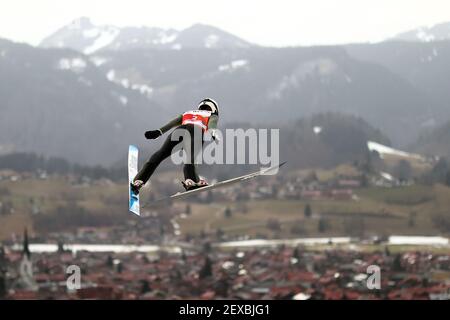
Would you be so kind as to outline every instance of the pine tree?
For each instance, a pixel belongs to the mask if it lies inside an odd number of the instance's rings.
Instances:
[[[141,280],[141,294],[144,294],[151,291],[151,288],[149,282],[146,280]]]
[[[395,271],[399,272],[404,271],[404,269],[402,265],[401,258],[401,254],[397,254],[394,259],[393,264],[393,271]]]
[[[225,217],[227,218],[231,218],[232,214],[232,212],[230,208],[228,207],[227,207],[224,212]]]
[[[408,227],[412,228],[413,226],[414,228],[415,224],[416,212],[410,212],[409,217],[408,223]]]
[[[369,179],[367,174],[365,173],[363,173],[360,177],[361,188],[362,187],[364,188],[369,186]]]
[[[58,240],[57,247],[57,252],[61,254],[62,252],[63,254],[65,250],[64,249],[64,245],[62,240]]]
[[[211,251],[211,243],[208,241],[207,241],[203,244],[203,248],[202,248],[204,253],[207,253]]]
[[[325,218],[321,217],[318,222],[318,232],[322,233],[326,231],[328,228],[328,224]]]
[[[306,204],[305,208],[304,209],[304,215],[306,218],[310,218],[312,214],[312,210],[310,204]]]
[[[107,256],[106,265],[111,268],[113,267],[113,259],[111,255],[109,255]]]
[[[224,232],[221,228],[217,228],[216,231],[216,238],[220,240],[220,238],[221,240],[224,234]]]
[[[6,264],[5,251],[2,244],[0,242],[0,299],[4,299],[6,295],[7,292],[6,287],[6,274],[5,276],[6,270]]]
[[[2,270],[0,270],[0,299],[4,299],[6,295],[6,281],[5,276]]]
[[[445,184],[450,187],[450,171],[448,171],[445,178]]]
[[[212,275],[212,263],[209,257],[207,256],[206,258],[203,266],[199,273],[199,278],[202,279],[206,278],[207,277],[211,277]]]
[[[119,273],[119,274],[123,272],[123,266],[122,262],[119,262],[117,265],[117,273]]]
[[[300,251],[298,247],[295,247],[294,252],[293,250],[292,257],[293,257],[299,260],[300,258]]]
[[[412,168],[410,163],[406,160],[400,160],[396,166],[394,168],[394,175],[402,182],[406,182],[411,179],[412,175]]]

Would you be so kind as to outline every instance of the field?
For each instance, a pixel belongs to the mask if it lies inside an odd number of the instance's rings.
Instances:
[[[450,208],[450,188],[438,185],[433,187],[415,186],[388,189],[380,188],[374,188],[362,189],[356,192],[358,199],[346,201],[338,200],[305,201],[279,200],[250,201],[243,203],[218,203],[213,206],[198,204],[192,205],[192,214],[186,218],[178,220],[182,233],[190,233],[195,234],[203,230],[207,232],[215,231],[220,228],[224,232],[234,235],[246,234],[273,237],[324,236],[342,236],[357,235],[361,232],[379,235],[399,234],[408,235],[428,235],[445,234],[433,223],[432,218],[435,213],[442,214],[448,216],[448,208]],[[309,218],[305,217],[304,209],[307,204],[311,206],[313,215]],[[326,226],[323,231],[319,231],[320,216],[325,222]],[[278,227],[269,227],[271,219],[276,219],[279,223]],[[227,207],[231,210],[231,217],[226,217],[224,212]]]
[[[73,184],[60,177],[46,179],[48,180],[34,179],[29,179],[21,181],[0,181],[0,200],[2,206],[11,205],[13,209],[11,213],[7,214],[6,213],[0,214],[0,240],[10,237],[13,233],[17,234],[21,234],[26,226],[31,232],[35,231],[33,224],[33,216],[34,210],[38,210],[38,215],[42,215],[53,214],[58,207],[65,207],[75,204],[85,209],[91,214],[99,215],[117,211],[118,208],[123,210],[126,214],[127,206],[127,187],[100,181],[93,185]]]
[[[434,218],[437,214],[450,219],[450,188],[440,185],[431,186],[413,185],[413,186],[394,188],[368,188],[355,190],[356,200],[325,200],[305,202],[301,200],[254,200],[243,202],[219,202],[212,204],[189,203],[191,207],[191,215],[182,215],[177,218],[182,236],[189,234],[197,235],[203,232],[214,233],[221,231],[228,235],[235,236],[249,235],[253,236],[289,238],[315,236],[347,236],[400,234],[405,235],[438,235],[449,236],[449,230],[437,225]],[[127,193],[125,184],[117,184],[107,181],[98,181],[92,184],[71,183],[59,176],[48,180],[32,179],[14,182],[8,181],[0,181],[0,201],[4,207],[8,203],[15,209],[9,214],[0,214],[0,240],[10,238],[13,233],[21,234],[26,226],[31,232],[36,231],[33,225],[34,215],[56,214],[58,207],[63,209],[75,205],[85,209],[88,215],[96,216],[98,222],[98,215],[108,215],[108,219],[115,217],[125,220],[129,218],[127,210]],[[181,201],[172,204],[181,211],[189,204]],[[310,217],[306,217],[304,213],[306,204],[310,205],[312,213]],[[331,177],[334,173],[322,171],[319,178]],[[229,215],[224,214],[228,208]],[[38,208],[39,213],[34,212]]]

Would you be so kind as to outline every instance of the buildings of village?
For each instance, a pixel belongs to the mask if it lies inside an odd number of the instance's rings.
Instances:
[[[33,253],[28,250],[28,235],[24,235],[23,251],[14,249],[20,237],[6,242],[0,249],[0,299],[300,299],[450,299],[450,254],[434,254],[425,250],[392,254],[387,250],[371,252],[344,250],[331,246],[325,250],[299,247],[249,248],[245,250],[218,249],[204,242],[218,239],[183,239],[186,245],[176,252],[157,251],[149,253],[132,251],[123,253],[78,251],[67,251],[63,243],[112,244],[157,244],[178,239],[171,219],[180,213],[167,206],[164,218],[150,210],[139,223],[131,219],[122,225],[112,228],[82,227],[73,232],[63,231],[35,237],[32,241],[60,244],[55,252]],[[254,180],[247,183],[245,188],[230,188],[218,190],[214,194],[204,193],[192,201],[244,201],[248,199],[301,199],[313,202],[326,199],[357,201],[357,190],[367,183],[362,177],[339,175],[322,182],[312,174],[308,176],[285,175],[267,176],[263,185]],[[368,289],[367,282],[369,275],[366,269],[372,265],[379,266],[381,273],[380,289]],[[80,288],[70,289],[67,285],[69,266],[78,266],[81,272]],[[391,187],[397,184],[386,176],[369,181],[373,185]],[[14,181],[37,178],[11,172],[2,178]],[[75,184],[88,187],[110,181],[70,180]],[[0,214],[14,214],[14,208],[9,202],[0,204]],[[163,185],[162,190],[155,190],[155,194],[170,194]],[[41,209],[33,204],[33,212],[38,215]],[[39,179],[52,178],[41,173]]]
[[[450,254],[435,254],[428,252],[407,252],[396,254],[390,253],[388,249],[372,252],[349,250],[344,251],[333,247],[321,251],[299,247],[280,246],[272,248],[222,250],[209,246],[187,249],[172,253],[157,251],[151,253],[135,252],[120,253],[108,252],[67,251],[62,249],[51,253],[30,253],[26,236],[22,252],[5,248],[0,249],[0,298],[5,299],[300,299],[450,299]],[[71,265],[80,269],[80,286],[74,289],[68,286]],[[369,265],[380,269],[379,288],[369,288],[368,281],[371,275]]]

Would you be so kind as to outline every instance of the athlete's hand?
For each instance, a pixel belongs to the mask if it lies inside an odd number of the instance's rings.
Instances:
[[[162,134],[161,130],[149,130],[151,131],[146,131],[145,133],[145,137],[148,139],[156,139],[162,135]]]
[[[216,132],[217,131],[213,129],[212,131],[211,129],[211,135],[212,139],[216,142],[220,142],[220,140]]]

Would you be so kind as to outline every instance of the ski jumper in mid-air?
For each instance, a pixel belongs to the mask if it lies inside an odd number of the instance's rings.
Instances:
[[[182,143],[185,151],[189,149],[187,160],[184,164],[183,170],[185,179],[183,185],[187,191],[203,187],[208,185],[204,179],[201,179],[197,173],[195,160],[199,150],[194,151],[199,142],[194,139],[201,139],[200,146],[202,146],[204,141],[204,133],[208,131],[211,133],[211,137],[216,141],[216,130],[219,117],[218,104],[212,99],[206,98],[199,103],[197,110],[190,110],[178,116],[159,129],[145,132],[146,139],[156,139],[171,129],[176,128],[169,135],[159,150],[154,153],[137,174],[131,183],[131,189],[135,194],[139,194],[139,191],[150,178],[162,161],[170,156],[178,144]],[[175,136],[174,133],[178,130],[183,130],[190,134],[181,136],[178,131]]]

